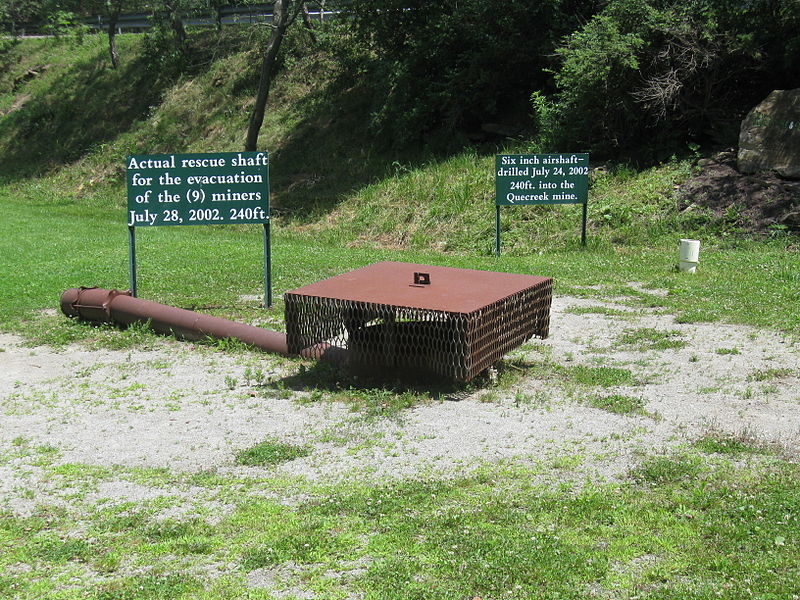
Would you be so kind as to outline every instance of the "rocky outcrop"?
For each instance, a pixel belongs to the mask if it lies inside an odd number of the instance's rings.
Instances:
[[[738,168],[743,173],[749,174],[761,171],[774,171],[782,177],[800,179],[800,88],[792,90],[775,90],[763,101],[750,111],[742,123],[740,131],[738,157]]]
[[[736,153],[731,149],[699,162],[697,173],[682,185],[679,194],[679,209],[683,211],[710,211],[719,221],[725,221],[743,231],[764,234],[773,234],[783,231],[800,233],[800,182],[784,178],[771,171],[763,171],[752,174],[741,174],[736,167]]]

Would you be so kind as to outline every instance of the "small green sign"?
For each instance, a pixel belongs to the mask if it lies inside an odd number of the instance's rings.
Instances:
[[[496,231],[495,254],[500,256],[500,235],[501,231],[500,206],[558,204],[582,204],[581,244],[586,245],[589,166],[589,153],[577,153],[575,154],[497,155],[495,166],[496,218]]]
[[[225,153],[137,155],[127,158],[128,222],[129,227],[259,223],[266,223],[269,219],[269,157],[267,152],[229,152]]]
[[[496,206],[542,204],[587,204],[588,194],[589,154],[496,155]]]

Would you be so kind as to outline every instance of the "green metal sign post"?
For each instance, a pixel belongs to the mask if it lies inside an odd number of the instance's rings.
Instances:
[[[555,204],[582,204],[582,219],[581,242],[585,247],[586,241],[586,232],[588,193],[589,155],[585,153],[578,154],[497,155],[495,169],[496,197],[496,235],[495,254],[500,256],[500,206]]]
[[[264,305],[272,305],[270,232],[269,181],[269,157],[267,152],[228,152],[226,153],[135,155],[127,158],[127,222],[129,230],[129,255],[131,290],[136,297],[137,291],[135,231],[136,227],[226,224],[262,224],[264,232],[264,274],[265,286]]]

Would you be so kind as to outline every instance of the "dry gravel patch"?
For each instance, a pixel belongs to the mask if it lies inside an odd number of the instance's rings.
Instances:
[[[796,342],[781,333],[725,324],[682,324],[660,310],[561,296],[554,301],[550,339],[529,344],[514,356],[569,368],[579,365],[630,370],[637,383],[608,389],[576,386],[555,377],[526,377],[508,389],[482,389],[459,399],[423,403],[392,418],[369,418],[336,401],[297,402],[309,394],[304,391],[267,395],[246,382],[246,369],[259,368],[275,381],[290,375],[296,364],[260,354],[243,355],[193,350],[190,344],[165,339],[148,351],[28,348],[11,335],[0,335],[0,508],[24,515],[43,502],[69,506],[75,496],[66,479],[48,476],[42,457],[49,457],[51,465],[88,465],[109,470],[110,475],[80,498],[83,505],[169,497],[176,502],[172,513],[225,513],[226,502],[205,497],[201,488],[170,489],[113,475],[132,469],[162,468],[172,472],[261,477],[265,475],[325,483],[349,478],[368,479],[459,476],[489,464],[523,463],[540,467],[544,479],[607,480],[624,476],[646,454],[668,451],[711,431],[746,435],[793,450],[800,440],[800,351]],[[269,437],[312,447],[310,455],[267,469],[237,466],[234,454]],[[643,410],[635,414],[618,414],[592,407],[587,397],[613,393],[642,400]],[[622,342],[625,331],[667,332],[684,346],[654,350]]]

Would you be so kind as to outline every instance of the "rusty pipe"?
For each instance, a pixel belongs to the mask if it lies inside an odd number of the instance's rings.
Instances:
[[[190,340],[233,338],[265,351],[290,356],[285,334],[192,311],[133,297],[130,291],[111,290],[93,287],[70,288],[62,294],[60,301],[61,309],[66,316],[91,321],[129,325],[133,323],[148,323],[153,330],[160,333]],[[300,357],[342,361],[344,349],[332,347],[324,348],[316,347],[300,351]]]

